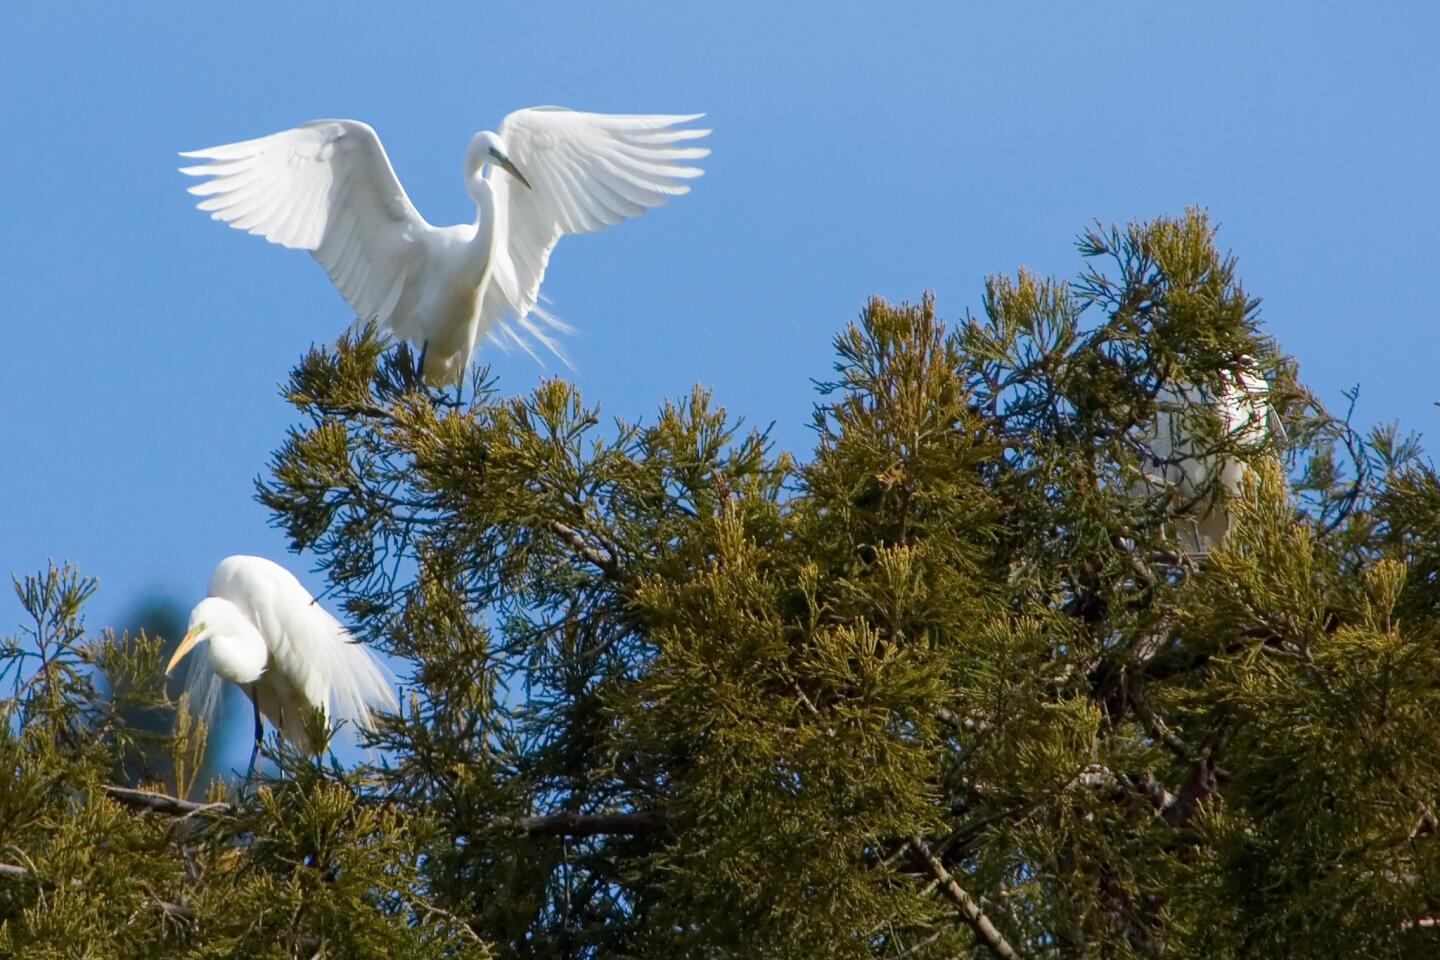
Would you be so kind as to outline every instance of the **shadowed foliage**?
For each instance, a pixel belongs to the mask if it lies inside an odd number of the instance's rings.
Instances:
[[[77,618],[92,585],[63,569],[18,584],[34,623],[3,650],[5,781],[0,794],[0,953],[33,956],[515,957],[1112,957],[1431,956],[1440,945],[1435,802],[1440,780],[1440,479],[1413,442],[1387,426],[1362,437],[1302,387],[1200,212],[1082,235],[1083,271],[1068,283],[1026,274],[988,280],[981,314],[946,327],[929,300],[896,306],[875,299],[836,337],[834,379],[818,386],[813,450],[803,459],[779,451],[699,389],[640,423],[608,419],[561,379],[509,397],[477,373],[464,403],[420,386],[411,353],[363,330],[304,358],[283,389],[299,416],[257,486],[296,550],[316,558],[354,631],[404,664],[403,708],[373,735],[377,763],[351,770],[270,745],[279,773],[245,793],[217,780],[202,803],[187,801],[205,733],[183,723],[162,744],[174,760],[160,796],[104,787],[117,770],[137,782],[131,729],[93,680],[152,705],[162,702],[158,643],[85,634]],[[1183,384],[1214,388],[1245,357],[1268,381],[1285,436],[1238,441],[1202,409],[1189,427],[1208,455],[1240,457],[1251,467],[1225,541],[1202,557],[1184,551],[1175,532],[1200,504],[1141,481],[1159,398]]]

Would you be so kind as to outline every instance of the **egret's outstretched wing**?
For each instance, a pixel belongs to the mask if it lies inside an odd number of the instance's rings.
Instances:
[[[373,128],[355,120],[320,120],[260,138],[180,154],[209,162],[180,169],[187,175],[209,178],[188,190],[203,199],[196,205],[214,218],[287,247],[311,251],[359,318],[387,324],[398,303],[419,272],[425,251],[424,236],[432,229],[418,213],[402,187]]]
[[[540,287],[551,251],[561,235],[597,230],[639,214],[689,190],[687,182],[704,171],[687,163],[708,156],[709,149],[686,144],[709,134],[709,130],[681,126],[704,115],[619,115],[584,113],[556,107],[538,107],[513,112],[504,119],[499,130],[510,157],[531,184],[532,190],[493,165],[486,176],[495,187],[497,226],[493,284],[504,303],[487,294],[484,320],[493,336],[524,345],[522,330],[555,347],[531,318],[533,313],[553,325],[556,321],[537,308]],[[508,316],[496,316],[492,311],[502,308]]]
[[[396,702],[391,685],[369,651],[314,599],[292,574],[277,564],[259,557],[237,556],[226,558],[217,566],[210,584],[209,594],[227,599],[251,616],[271,652],[269,672],[281,673],[307,703],[324,705],[331,723],[346,721],[364,730],[373,727],[372,709],[396,710]]]

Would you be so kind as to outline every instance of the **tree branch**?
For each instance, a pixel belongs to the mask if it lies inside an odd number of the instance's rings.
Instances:
[[[1128,698],[1136,713],[1147,730],[1156,741],[1162,744],[1180,759],[1188,761],[1193,758],[1193,753],[1188,745],[1172,731],[1164,721],[1156,714],[1150,708],[1143,689],[1144,683],[1131,683],[1127,692]]]
[[[558,520],[550,520],[549,529],[568,544],[580,557],[612,577],[617,575],[619,567],[614,555],[608,555],[585,541],[578,531]]]
[[[1003,960],[1020,960],[1020,956],[983,912],[977,902],[951,876],[923,839],[917,834],[910,842],[916,858],[946,895],[956,906],[963,920],[974,932],[979,940],[995,955]]]
[[[28,879],[33,876],[30,870],[21,866],[3,863],[0,863],[0,877],[8,877],[14,879]]]
[[[602,814],[569,813],[507,818],[496,818],[495,823],[501,826],[509,826],[528,836],[582,837],[604,835],[648,836],[662,832],[667,828],[668,819],[664,811],[655,810],[630,813]]]
[[[1216,765],[1210,749],[1206,749],[1192,761],[1190,774],[1177,797],[1163,812],[1164,819],[1174,827],[1184,827],[1204,802],[1220,791]]]
[[[1130,668],[1138,678],[1153,681],[1162,681],[1206,667],[1214,655],[1232,655],[1251,645],[1245,641],[1260,640],[1267,645],[1274,645],[1285,638],[1273,628],[1265,625],[1251,625],[1238,630],[1234,633],[1239,639],[1214,652],[1167,649],[1162,650]]]
[[[186,817],[203,812],[233,813],[237,810],[234,805],[222,802],[210,803],[197,803],[155,792],[106,784],[104,791],[109,798],[125,806],[172,816]]]
[[[583,837],[602,835],[646,836],[662,832],[668,827],[668,818],[664,811],[654,810],[624,813],[602,814],[568,813],[513,817],[496,817],[491,822],[499,828],[511,829],[528,836]],[[232,814],[238,813],[238,806],[228,803],[197,803],[152,791],[107,785],[103,788],[107,796],[119,803],[134,809],[182,818],[205,812]]]
[[[55,883],[45,879],[26,867],[0,862],[0,876],[20,880],[28,880],[47,887],[55,887]],[[190,922],[194,917],[193,910],[186,906],[163,900],[151,894],[152,898],[168,918]],[[70,883],[72,888],[81,888],[81,882],[77,878]]]

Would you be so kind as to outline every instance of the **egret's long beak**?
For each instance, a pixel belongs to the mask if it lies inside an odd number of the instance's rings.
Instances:
[[[528,189],[533,189],[530,183],[510,159],[509,157],[491,150],[491,155],[497,165],[513,176]]]
[[[197,642],[203,627],[198,625],[188,631],[175,651],[166,667],[165,673],[168,677],[179,662],[187,655]]]

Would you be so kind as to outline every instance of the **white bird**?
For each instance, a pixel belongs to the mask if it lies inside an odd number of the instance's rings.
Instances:
[[[286,247],[311,251],[361,322],[371,320],[420,347],[424,377],[434,385],[460,384],[480,333],[530,349],[526,332],[560,355],[544,326],[567,329],[538,305],[541,282],[552,250],[562,235],[594,231],[637,215],[689,190],[686,182],[703,171],[685,162],[708,156],[709,149],[684,145],[711,131],[680,126],[704,115],[613,115],[537,106],[508,114],[497,132],[475,133],[464,156],[464,183],[478,210],[474,224],[434,227],[417,212],[401,185],[373,128],[357,120],[319,120],[264,137],[180,154],[209,162],[181,168],[182,173],[208,179],[189,188],[212,217]]]
[[[1226,502],[1240,494],[1251,467],[1236,451],[1256,448],[1272,436],[1284,440],[1284,428],[1268,400],[1269,384],[1258,372],[1245,369],[1249,358],[1241,358],[1242,367],[1219,372],[1220,387],[1211,394],[1190,384],[1167,385],[1157,393],[1158,410],[1153,434],[1148,440],[1149,455],[1142,469],[1148,487],[1175,491],[1183,502],[1191,505],[1192,516],[1183,519],[1177,532],[1186,551],[1203,554],[1216,545],[1230,530],[1234,518]],[[1197,419],[1208,414],[1218,418],[1219,436],[1206,432]],[[1227,452],[1216,452],[1222,441]]]
[[[192,609],[187,632],[165,669],[167,677],[198,643],[208,642],[208,658],[192,661],[186,685],[189,707],[208,721],[216,708],[221,679],[239,685],[254,706],[256,751],[262,739],[262,714],[290,743],[316,751],[323,746],[311,738],[306,716],[313,708],[324,713],[328,724],[343,721],[361,729],[373,729],[373,709],[395,711],[397,702],[387,678],[371,655],[287,570],[266,558],[233,555],[222,560],[214,569],[206,598]]]

